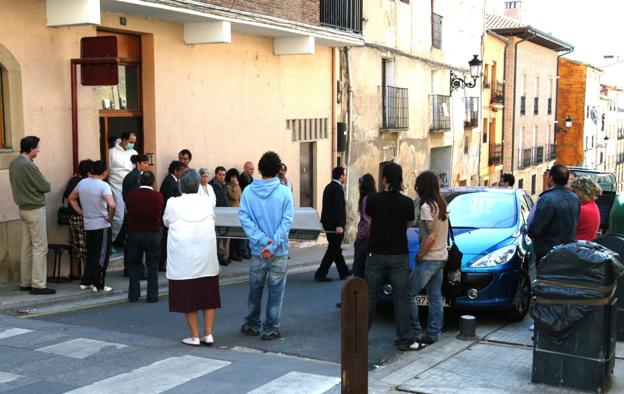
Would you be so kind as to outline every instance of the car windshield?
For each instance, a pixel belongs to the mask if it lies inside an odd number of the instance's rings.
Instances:
[[[448,207],[452,226],[456,228],[464,227],[475,228],[506,228],[514,226],[517,221],[517,213],[515,195],[506,193],[480,192],[468,192],[470,193],[452,194],[447,194],[445,197],[449,203]]]
[[[612,174],[608,173],[601,173],[585,172],[576,170],[576,171],[573,170],[577,177],[588,177],[598,184],[602,190],[608,192],[612,192],[616,191],[616,179]]]

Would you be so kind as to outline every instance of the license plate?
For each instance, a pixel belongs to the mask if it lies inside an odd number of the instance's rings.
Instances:
[[[416,304],[419,306],[428,306],[428,296],[426,295],[417,295],[416,298]],[[450,304],[446,298],[444,301],[443,307],[450,307]]]

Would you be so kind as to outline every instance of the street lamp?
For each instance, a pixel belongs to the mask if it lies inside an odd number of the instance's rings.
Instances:
[[[559,127],[557,123],[555,126],[555,131],[558,132],[566,132],[572,127],[573,121],[572,117],[569,115],[564,119],[565,128]]]
[[[476,79],[480,76],[481,72],[482,61],[478,57],[478,55],[473,55],[473,59],[468,62],[472,79],[472,82],[467,82],[462,78],[458,77],[451,69],[450,76],[450,89],[451,93],[455,90],[461,88],[472,88],[476,86]]]

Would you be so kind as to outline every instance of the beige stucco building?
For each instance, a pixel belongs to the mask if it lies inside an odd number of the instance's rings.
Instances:
[[[287,164],[297,206],[319,206],[322,190],[337,159],[335,139],[336,123],[341,122],[342,104],[338,104],[336,89],[340,63],[338,47],[358,46],[363,43],[360,25],[353,26],[333,14],[323,14],[319,0],[240,1],[230,8],[230,1],[148,1],[82,0],[71,2],[52,0],[2,0],[0,4],[0,58],[2,106],[0,169],[0,282],[13,281],[19,277],[20,220],[11,196],[7,169],[10,161],[18,155],[20,137],[33,134],[41,137],[41,153],[35,161],[52,185],[52,191],[46,196],[49,243],[67,243],[67,228],[56,225],[56,211],[61,202],[61,195],[72,172],[72,123],[70,61],[81,57],[81,38],[116,35],[120,61],[119,86],[97,87],[77,86],[78,159],[106,157],[107,141],[129,129],[137,131],[139,149],[151,156],[158,183],[164,178],[169,161],[176,159],[179,150],[186,147],[193,152],[192,168],[208,167],[211,172],[218,165],[241,169],[246,160],[257,161],[264,151],[275,150]]]
[[[413,197],[416,176],[427,168],[437,172],[447,185],[478,185],[481,106],[480,78],[475,87],[450,91],[450,71],[472,83],[467,65],[476,53],[482,58],[482,36],[484,32],[484,1],[394,1],[366,0],[364,8],[364,46],[351,48],[343,59],[341,74],[346,81],[345,97],[350,103],[346,108],[349,121],[349,148],[344,158],[349,167],[348,186],[348,215],[351,231],[357,223],[358,177],[370,172],[381,186],[381,171],[386,162],[396,162],[403,167],[405,193]]]

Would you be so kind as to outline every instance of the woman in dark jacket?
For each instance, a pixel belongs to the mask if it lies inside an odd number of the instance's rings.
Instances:
[[[86,242],[86,234],[84,228],[83,217],[75,212],[71,205],[68,205],[70,213],[69,226],[69,240],[71,251],[70,279],[77,279],[81,277],[82,269],[86,264],[87,255]],[[80,162],[78,168],[78,173],[69,180],[62,198],[67,199],[71,193],[81,180],[87,178],[94,161],[86,159]]]
[[[226,172],[226,189],[230,207],[239,207],[242,193],[238,180],[239,174],[238,169],[232,168]],[[240,239],[228,239],[226,248],[229,250],[229,259],[235,261],[242,261],[241,252],[241,246]]]
[[[358,183],[359,195],[358,210],[360,218],[357,230],[356,239],[354,245],[353,275],[365,279],[365,262],[368,249],[370,230],[370,219],[365,213],[367,196],[371,194],[376,193],[375,180],[371,174],[368,173],[359,178]]]
[[[138,154],[131,156],[130,160],[136,167],[124,177],[122,184],[122,197],[125,203],[128,193],[131,190],[138,189],[140,186],[140,175],[145,171],[149,170],[149,160],[147,156],[143,154]]]

